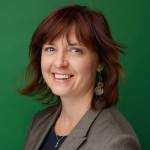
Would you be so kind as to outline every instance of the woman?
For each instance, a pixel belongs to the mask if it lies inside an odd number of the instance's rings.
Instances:
[[[122,68],[119,62],[119,52],[121,52],[120,47],[113,39],[107,22],[102,13],[90,9],[84,6],[76,5],[70,5],[59,9],[52,13],[46,18],[42,22],[38,27],[33,36],[30,45],[30,62],[27,71],[28,85],[20,92],[25,95],[36,94],[41,95],[40,99],[49,104],[49,107],[35,115],[29,131],[25,146],[25,150],[52,150],[56,149],[65,150],[134,150],[139,150],[140,146],[137,138],[132,128],[124,117],[120,114],[115,106],[118,98],[118,75],[122,72]]]

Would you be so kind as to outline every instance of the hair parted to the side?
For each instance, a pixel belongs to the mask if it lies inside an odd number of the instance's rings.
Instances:
[[[45,102],[46,100],[50,105],[54,105],[59,103],[57,99],[55,100],[49,96],[54,96],[51,91],[47,86],[42,76],[41,69],[41,52],[43,45],[47,42],[51,42],[62,35],[68,38],[70,32],[73,27],[75,27],[75,33],[78,40],[82,43],[88,48],[96,52],[99,57],[100,62],[105,66],[102,72],[102,77],[104,85],[104,94],[98,98],[106,102],[106,108],[116,103],[118,99],[118,82],[119,74],[123,75],[122,72],[122,67],[119,61],[119,53],[123,51],[121,51],[121,46],[113,40],[109,26],[105,17],[101,12],[89,9],[88,7],[79,5],[70,5],[59,9],[55,11],[46,17],[41,23],[33,34],[29,49],[29,53],[30,61],[26,73],[27,86],[26,86],[20,90],[20,93],[24,95],[40,95],[40,99]],[[95,108],[95,102],[93,99],[92,104],[92,108]]]

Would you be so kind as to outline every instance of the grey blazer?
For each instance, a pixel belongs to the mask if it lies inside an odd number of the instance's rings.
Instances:
[[[117,109],[115,106],[111,106],[113,107],[106,108],[100,107],[98,111],[92,110],[93,109],[88,110],[71,132],[69,135],[62,144],[59,149],[62,150],[140,150],[140,145],[136,136],[132,128],[127,121],[123,116]],[[61,106],[57,107],[59,108],[53,109],[47,108],[44,110],[38,113],[37,114],[34,118],[30,128],[29,131],[26,141],[24,149],[27,150],[39,150],[39,148],[46,135],[49,131],[51,127],[56,120],[61,110]]]

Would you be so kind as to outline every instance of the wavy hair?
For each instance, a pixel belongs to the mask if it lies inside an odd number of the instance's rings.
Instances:
[[[119,61],[119,55],[121,51],[121,47],[113,38],[107,21],[105,17],[100,11],[92,10],[85,6],[77,5],[69,5],[56,10],[48,15],[40,24],[35,31],[32,37],[29,48],[29,59],[30,57],[29,63],[27,67],[26,74],[26,80],[27,84],[24,88],[20,89],[20,93],[24,95],[40,95],[39,99],[47,103],[51,106],[58,105],[60,100],[55,97],[44,81],[41,71],[41,52],[43,45],[47,42],[53,41],[60,36],[64,35],[68,38],[70,32],[73,26],[75,29],[75,33],[78,40],[84,44],[87,48],[91,49],[96,52],[98,56],[100,61],[104,66],[102,73],[102,77],[104,85],[104,94],[98,98],[101,100],[106,102],[105,108],[117,103],[118,97],[118,82],[119,74],[121,73],[123,77],[122,67]],[[93,98],[92,104],[92,108],[95,108],[96,103]]]

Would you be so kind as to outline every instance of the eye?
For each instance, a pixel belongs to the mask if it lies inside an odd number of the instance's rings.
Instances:
[[[83,51],[81,49],[76,47],[72,47],[71,50],[72,52],[77,53],[81,53]]]
[[[55,51],[55,48],[53,47],[46,47],[45,46],[44,51],[51,53]]]

